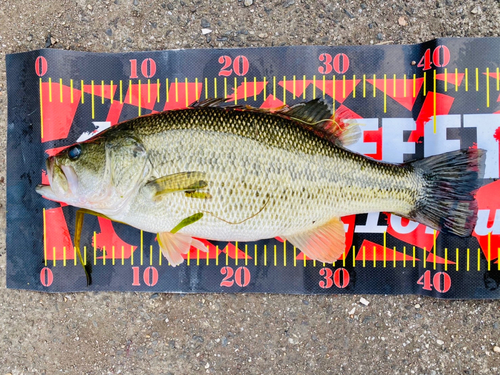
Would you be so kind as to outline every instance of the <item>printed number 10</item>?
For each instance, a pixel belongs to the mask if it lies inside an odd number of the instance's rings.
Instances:
[[[154,60],[150,58],[147,58],[142,61],[141,66],[141,72],[144,77],[149,78],[153,77],[156,73],[156,64]],[[138,78],[137,71],[137,60],[135,59],[130,59],[130,68],[131,73],[129,78],[134,79]]]

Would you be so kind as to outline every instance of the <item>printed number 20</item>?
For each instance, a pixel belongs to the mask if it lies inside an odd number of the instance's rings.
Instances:
[[[219,57],[218,62],[223,65],[218,75],[221,76],[230,76],[233,72],[239,76],[243,76],[247,74],[249,69],[249,62],[246,56],[240,55],[234,58],[234,63],[230,56],[225,55]],[[232,64],[232,69],[230,68]]]
[[[224,266],[220,271],[222,275],[226,275],[220,285],[222,287],[231,287],[236,282],[237,285],[241,287],[245,287],[249,284],[251,277],[250,272],[247,267],[240,267],[236,269],[236,272],[234,272],[232,267]],[[234,279],[232,278],[234,274]]]

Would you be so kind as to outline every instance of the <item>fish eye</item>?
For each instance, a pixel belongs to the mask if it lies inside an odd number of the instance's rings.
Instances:
[[[71,160],[77,160],[80,156],[82,152],[81,147],[80,145],[73,145],[68,151],[68,156],[70,159]]]

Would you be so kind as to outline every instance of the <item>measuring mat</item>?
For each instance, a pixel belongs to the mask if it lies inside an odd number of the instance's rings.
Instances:
[[[7,287],[52,292],[98,290],[121,291],[192,292],[346,293],[419,294],[447,298],[500,298],[500,193],[499,168],[500,112],[500,38],[462,38],[437,40],[417,45],[395,45],[340,47],[312,46],[236,49],[184,50],[103,54],[46,49],[7,56],[8,104],[7,193]],[[477,147],[487,150],[485,175],[476,197],[479,207],[477,224],[471,237],[463,238],[439,232],[389,213],[370,213],[343,218],[346,234],[346,251],[333,265],[310,260],[297,248],[278,238],[249,243],[202,241],[207,247],[208,253],[192,248],[182,265],[173,267],[163,258],[154,234],[92,215],[85,215],[81,244],[83,261],[91,271],[92,283],[89,287],[73,242],[76,208],[45,199],[35,192],[37,184],[48,184],[44,160],[67,146],[87,139],[113,125],[141,115],[184,108],[195,101],[224,96],[230,103],[271,109],[320,97],[347,116],[362,124],[362,138],[349,149],[379,160],[398,163],[455,150]]]

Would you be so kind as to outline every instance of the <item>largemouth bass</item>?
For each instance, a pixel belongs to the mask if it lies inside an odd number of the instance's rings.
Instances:
[[[461,236],[470,236],[476,221],[477,205],[473,197],[484,165],[484,151],[477,149],[455,151],[400,165],[383,163],[349,151],[344,146],[357,140],[360,135],[359,124],[336,119],[326,104],[317,100],[274,111],[265,111],[249,107],[223,106],[224,100],[215,99],[197,103],[188,108],[144,116],[114,126],[87,141],[74,145],[47,159],[47,170],[50,186],[37,186],[37,192],[48,198],[86,209],[111,219],[156,234],[163,254],[173,266],[183,263],[183,255],[193,246],[205,252],[207,248],[194,237],[220,241],[252,241],[279,236],[303,251],[310,258],[329,263],[336,261],[345,250],[345,234],[341,216],[377,211],[389,212],[417,221],[437,230],[442,230]]]

